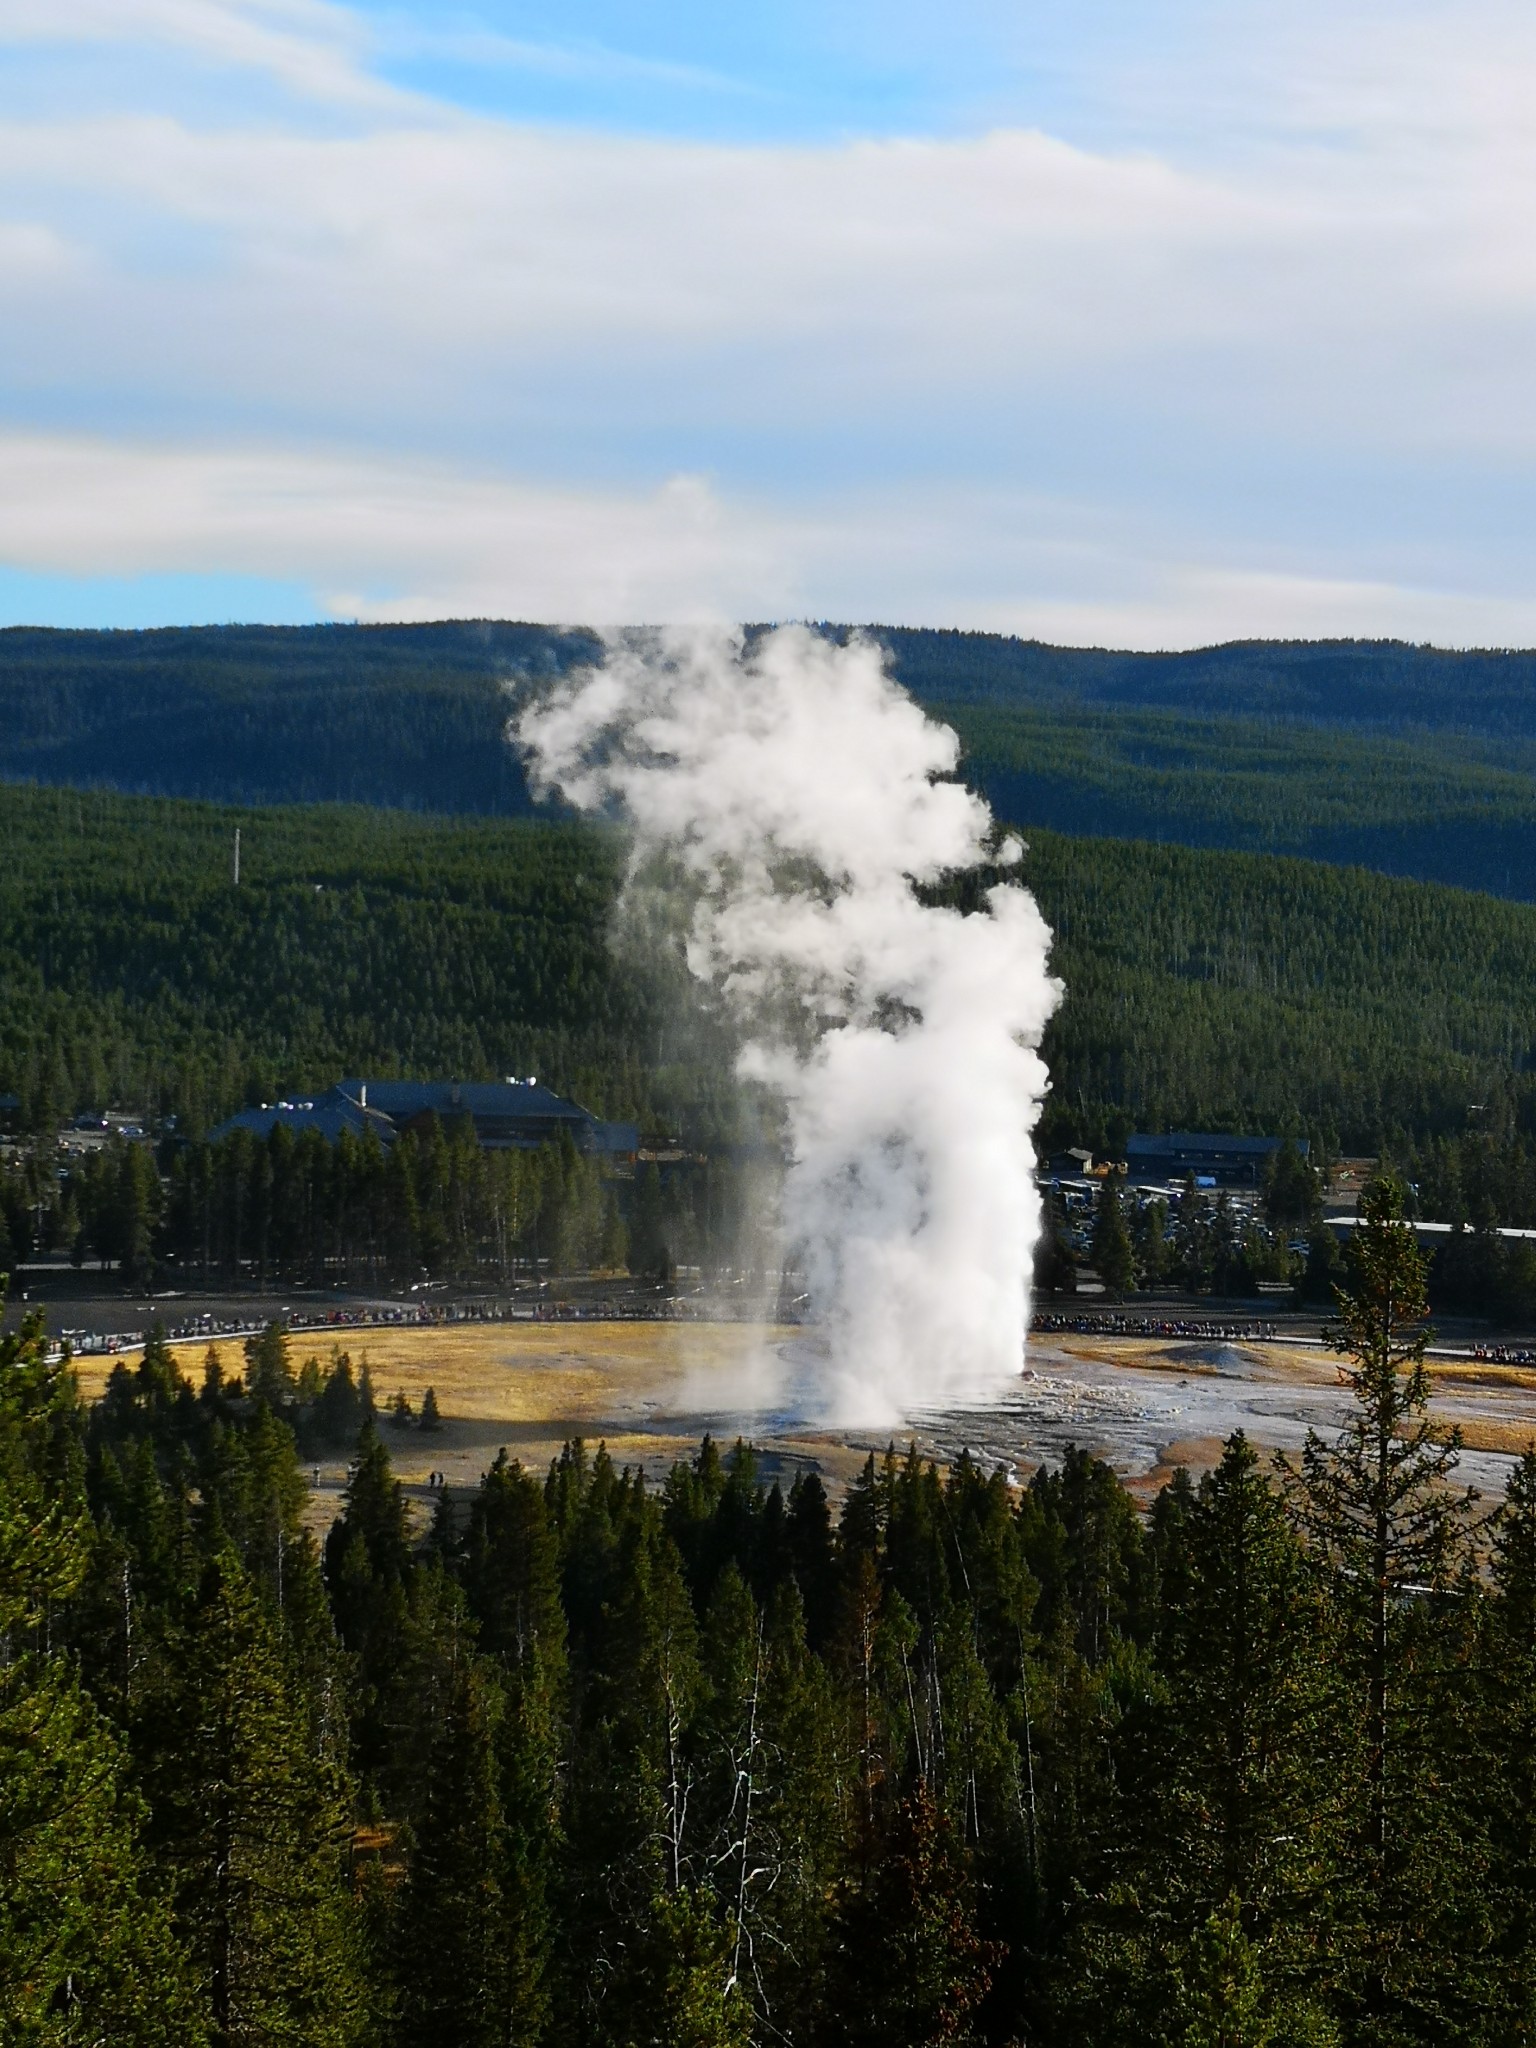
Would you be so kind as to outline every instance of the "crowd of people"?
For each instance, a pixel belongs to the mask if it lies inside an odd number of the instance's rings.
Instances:
[[[338,1331],[379,1327],[596,1320],[753,1320],[761,1306],[693,1299],[657,1292],[595,1297],[589,1300],[519,1297],[453,1301],[373,1302],[323,1308],[282,1309],[279,1320],[292,1332]],[[260,1333],[272,1318],[270,1308],[253,1304],[249,1310],[221,1315],[209,1312],[158,1321],[167,1342],[243,1338]],[[142,1346],[148,1334],[144,1327],[106,1331],[63,1328],[58,1339],[74,1356],[113,1355]]]
[[[1276,1340],[1280,1333],[1276,1325],[1267,1321],[1226,1321],[1195,1317],[1150,1317],[1111,1312],[1082,1313],[1038,1312],[1031,1318],[1031,1334],[1065,1334],[1157,1338],[1199,1339],[1237,1342]]]

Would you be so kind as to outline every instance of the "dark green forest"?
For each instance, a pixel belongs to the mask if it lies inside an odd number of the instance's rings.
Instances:
[[[542,1072],[596,1107],[651,1099],[669,1052],[641,974],[619,974],[604,942],[621,849],[600,831],[555,823],[444,821],[337,807],[250,811],[11,788],[0,791],[0,1071],[38,1128],[57,1114],[110,1101],[177,1114],[189,1136],[244,1102],[322,1086],[350,1072],[453,1074],[466,1078]],[[242,885],[232,885],[234,830],[242,828]],[[708,1099],[704,1082],[691,1090],[695,1107]]]
[[[1529,900],[1536,899],[1536,743],[1453,733],[1409,737],[1142,709],[983,706],[938,702],[928,708],[958,731],[965,748],[963,772],[1005,820],[1079,835],[1139,838],[1194,846],[1289,853]]]
[[[1165,656],[1054,648],[995,636],[872,627],[911,692],[963,734],[967,774],[1010,822],[1065,831],[1297,854],[1536,900],[1536,654],[1495,651],[1456,653],[1395,643],[1246,643]],[[592,636],[501,621],[403,627],[231,627],[112,634],[15,629],[0,632],[0,777],[248,803],[344,801],[447,814],[526,815],[532,807],[521,768],[500,737],[516,696],[599,650]]]
[[[1455,1449],[1425,1419],[1422,1264],[1384,1189],[1355,1248],[1341,1318],[1354,1411],[1342,1434],[1273,1473],[1239,1435],[1198,1486],[1180,1473],[1142,1512],[1108,1468],[1077,1451],[1018,1490],[963,1458],[945,1473],[895,1449],[870,1458],[835,1512],[814,1472],[767,1475],[745,1442],[724,1457],[710,1441],[656,1484],[573,1442],[544,1476],[498,1460],[475,1491],[413,1524],[372,1411],[371,1386],[343,1354],[300,1364],[278,1324],[247,1343],[238,1378],[215,1352],[194,1383],[157,1339],[88,1412],[35,1322],[0,1343],[0,2034],[16,2043],[323,2044],[411,2048],[941,2048],[1295,2048],[1506,2048],[1536,2028],[1536,1455],[1518,1462],[1494,1518],[1454,1490]],[[343,1512],[319,1547],[304,1525],[304,1458],[356,1445]]]
[[[131,1286],[402,1286],[427,1278],[507,1292],[519,1282],[586,1271],[625,1272],[670,1286],[680,1264],[726,1269],[742,1284],[751,1276],[771,1307],[776,1276],[742,1272],[749,1252],[753,1167],[730,1156],[705,1156],[664,1175],[653,1161],[621,1181],[567,1140],[530,1149],[484,1150],[465,1121],[431,1122],[385,1149],[372,1132],[359,1139],[344,1130],[334,1146],[314,1129],[297,1136],[280,1123],[263,1142],[241,1127],[214,1143],[161,1141],[159,1163],[147,1143],[119,1142],[73,1159],[62,1173],[42,1149],[21,1150],[0,1173],[0,1271],[13,1271],[18,1256],[66,1252],[76,1266],[114,1267]]]
[[[722,1145],[734,1134],[727,1047],[706,1020],[681,1014],[666,961],[615,957],[607,940],[623,849],[605,829],[555,822],[429,819],[352,807],[234,808],[0,787],[0,1087],[19,1093],[28,1125],[108,1102],[177,1116],[188,1138],[244,1102],[324,1087],[346,1072],[407,1072],[477,1078],[533,1071],[601,1113]],[[1296,1130],[1342,1151],[1425,1145],[1472,1131],[1505,1144],[1536,1130],[1535,910],[1512,902],[1317,863],[1036,833],[1025,871],[1058,938],[1053,962],[1069,993],[1046,1041],[1053,1079],[1043,1142],[1108,1141],[1134,1126]],[[242,882],[232,884],[233,833],[242,827]]]

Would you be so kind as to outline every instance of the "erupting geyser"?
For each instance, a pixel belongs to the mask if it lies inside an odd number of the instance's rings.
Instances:
[[[992,851],[988,806],[951,780],[959,745],[886,675],[881,649],[863,640],[841,647],[803,628],[781,628],[746,645],[740,635],[693,631],[618,636],[601,665],[575,673],[514,722],[537,783],[586,808],[619,806],[634,830],[631,876],[668,875],[681,897],[687,969],[725,1005],[743,1035],[739,1071],[771,1086],[782,1100],[790,1149],[781,1205],[786,1237],[804,1268],[828,1353],[796,1400],[826,1422],[887,1426],[915,1407],[989,1399],[1017,1375],[1023,1358],[1030,1262],[1040,1217],[1030,1136],[1048,1078],[1036,1047],[1062,991],[1047,973],[1048,930],[1030,893],[1014,882],[990,887],[973,913],[924,904],[916,888],[988,860],[1012,866],[1023,851],[1015,839]]]

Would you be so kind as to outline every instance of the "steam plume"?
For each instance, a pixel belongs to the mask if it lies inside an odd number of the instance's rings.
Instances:
[[[1039,1222],[1030,1137],[1047,1077],[1036,1047],[1061,990],[1045,971],[1049,932],[1031,896],[1018,884],[992,886],[974,914],[924,905],[914,889],[989,858],[990,814],[984,802],[948,780],[960,749],[886,674],[880,649],[861,640],[842,648],[802,628],[780,628],[747,648],[739,635],[702,632],[629,635],[613,641],[601,666],[577,672],[515,722],[537,782],[585,808],[620,807],[634,828],[633,876],[664,868],[684,894],[686,966],[722,1002],[742,1033],[741,1073],[770,1084],[783,1102],[790,1154],[782,1198],[786,1228],[804,1263],[828,1355],[798,1399],[827,1422],[887,1425],[911,1408],[987,1397],[1021,1368],[1031,1253]],[[1011,865],[1023,850],[1013,839],[990,858]]]

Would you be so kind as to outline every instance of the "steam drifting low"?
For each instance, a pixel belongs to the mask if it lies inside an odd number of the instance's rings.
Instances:
[[[993,851],[987,805],[950,780],[960,749],[886,674],[881,649],[860,640],[841,647],[805,629],[785,627],[746,645],[740,635],[695,632],[620,636],[600,666],[575,673],[514,723],[537,784],[585,808],[620,808],[634,830],[631,877],[667,875],[681,900],[687,969],[725,1008],[741,1033],[740,1073],[770,1086],[782,1102],[790,1152],[781,1202],[785,1236],[804,1267],[827,1352],[794,1393],[804,1410],[829,1423],[885,1426],[915,1408],[988,1399],[1022,1366],[1030,1259],[1039,1221],[1030,1137],[1048,1079],[1036,1047],[1062,990],[1047,972],[1048,930],[1031,895],[1015,882],[992,885],[971,914],[923,903],[916,890],[988,859],[1009,867],[1022,855],[1017,839]]]

